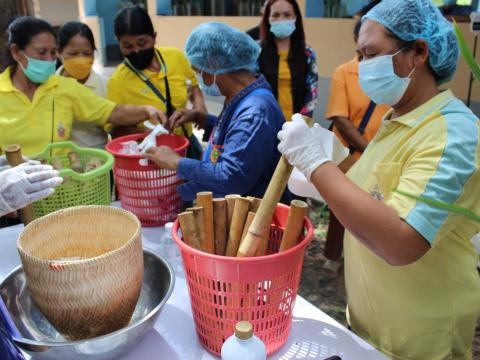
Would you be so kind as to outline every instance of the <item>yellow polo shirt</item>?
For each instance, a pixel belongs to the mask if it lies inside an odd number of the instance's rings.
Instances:
[[[288,57],[289,51],[279,51],[279,58],[278,81],[278,101],[282,110],[282,112],[286,121],[290,121],[293,114],[293,101],[291,81],[291,75],[289,66],[288,61]]]
[[[7,68],[0,76],[0,144],[2,148],[10,144],[21,144],[23,154],[30,156],[41,152],[46,145],[52,142],[69,140],[74,119],[104,125],[107,121],[116,104],[97,95],[90,89],[80,84],[74,79],[53,75],[44,83],[37,88],[32,101],[22,92],[13,85],[10,75],[11,68]]]
[[[345,275],[348,300],[349,320],[354,331],[394,359],[438,360],[442,359],[471,360],[471,347],[477,318],[480,313],[480,281],[476,267],[478,256],[470,241],[473,235],[480,231],[480,225],[464,217],[446,212],[392,192],[396,188],[419,195],[458,205],[480,214],[480,127],[477,117],[449,91],[444,91],[410,113],[392,120],[385,120],[364,154],[348,173],[348,177],[365,191],[397,211],[398,215],[424,237],[432,248],[421,258],[410,265],[395,267],[388,264],[347,232],[345,236]]]
[[[192,87],[198,86],[198,81],[192,68],[183,52],[175,48],[166,47],[156,48],[161,54],[165,62],[167,70],[162,68],[160,72],[153,72],[145,69],[143,73],[161,93],[166,99],[165,76],[167,76],[172,100],[172,105],[176,108],[185,108],[188,102],[187,85],[187,80],[190,80]],[[107,98],[119,104],[144,105],[154,106],[165,112],[166,106],[144,81],[122,63],[117,68],[109,80],[108,85]],[[190,123],[185,125],[190,136],[192,129]],[[182,135],[183,133],[181,129],[176,129],[175,133]]]

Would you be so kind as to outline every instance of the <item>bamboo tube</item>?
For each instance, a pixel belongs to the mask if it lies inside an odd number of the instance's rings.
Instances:
[[[257,251],[255,255],[256,256],[262,256],[266,255],[268,249],[269,239],[270,229],[270,225],[269,227],[265,229],[265,234],[261,236],[267,240],[259,244]]]
[[[204,241],[203,246],[206,252],[213,254],[215,254],[214,230],[213,215],[213,205],[212,200],[213,196],[212,192],[198,192],[197,195],[197,206],[203,207],[204,211]]]
[[[21,149],[20,145],[14,144],[5,147],[5,152],[7,160],[10,166],[14,167],[24,163],[24,161],[21,153]],[[20,210],[20,215],[24,224],[26,225],[35,219],[35,217],[33,205],[29,204]]]
[[[261,199],[254,197],[253,196],[251,202],[250,211],[251,211],[255,213],[257,212],[259,208],[261,203]]]
[[[187,211],[178,215],[178,218],[182,232],[183,239],[188,245],[198,250],[202,250],[199,238],[196,227],[194,215],[193,211]]]
[[[239,198],[240,196],[241,195],[233,194],[232,195],[228,195],[224,198],[227,202],[227,235],[229,232],[229,230],[231,226],[231,221],[233,214],[235,203],[235,199]]]
[[[223,256],[225,253],[227,241],[228,234],[227,227],[227,203],[225,199],[213,199],[213,212],[214,230],[215,250],[215,254]]]
[[[195,207],[187,209],[187,211],[192,211],[193,213],[195,225],[197,236],[199,243],[199,250],[206,252],[209,252],[206,250],[205,243],[205,236],[204,223],[205,225],[204,216],[204,209],[201,207]]]
[[[303,228],[304,218],[306,214],[308,209],[308,205],[304,202],[299,200],[293,200],[291,203],[285,228],[280,246],[279,252],[285,251],[295,246],[302,232]]]
[[[287,161],[283,155],[279,161],[259,208],[244,241],[238,252],[238,256],[243,257],[250,256],[254,256],[257,252],[259,248],[265,246],[264,242],[268,242],[268,234],[267,230],[270,226],[271,221],[277,205],[285,189],[293,168]],[[313,124],[313,120],[305,117],[303,118],[311,127]]]
[[[72,170],[78,173],[83,173],[84,171],[81,161],[80,156],[77,152],[72,151],[68,153],[68,156],[70,164]]]
[[[245,224],[243,231],[241,240],[240,245],[241,247],[241,244],[245,238],[245,237],[252,222],[254,217],[255,217],[255,213],[251,211],[249,211],[247,216]]]
[[[244,227],[248,213],[250,205],[250,201],[248,199],[241,197],[235,199],[235,205],[231,222],[231,226],[229,232],[228,242],[227,245],[226,256],[230,256],[235,257],[237,253],[240,243]]]

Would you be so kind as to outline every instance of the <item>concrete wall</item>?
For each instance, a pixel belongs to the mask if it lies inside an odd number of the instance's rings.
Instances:
[[[36,9],[37,13],[35,15],[47,21],[55,26],[60,26],[69,21],[78,20],[79,16],[79,11],[78,2],[75,0],[38,0],[38,9]]]
[[[327,103],[331,74],[338,65],[351,59],[355,54],[352,36],[354,21],[349,19],[305,18],[305,25],[308,44],[313,47],[317,54],[317,61],[319,72],[319,101],[315,115],[316,120],[320,121],[323,117]],[[172,46],[182,49],[189,34],[194,27],[203,22],[210,21],[222,21],[242,30],[246,30],[258,24],[260,18],[252,17],[187,17],[151,16],[158,34],[157,39],[160,46]],[[452,89],[456,96],[462,99],[466,99],[468,90],[469,74],[468,68],[461,58],[455,78],[443,87]],[[473,102],[471,107],[480,116],[480,85],[474,81],[472,95]],[[473,44],[473,36],[468,30],[468,24],[459,24],[469,44]]]

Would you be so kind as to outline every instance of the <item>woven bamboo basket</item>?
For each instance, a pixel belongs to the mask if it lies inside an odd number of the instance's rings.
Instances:
[[[21,233],[17,245],[32,299],[48,320],[69,340],[79,340],[103,335],[122,328],[128,325],[139,297],[143,278],[143,258],[141,238],[141,225],[137,218],[129,212],[121,209],[105,206],[81,206],[57,211],[31,222]]]

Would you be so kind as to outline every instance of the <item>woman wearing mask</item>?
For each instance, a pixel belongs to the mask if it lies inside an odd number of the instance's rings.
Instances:
[[[162,168],[176,170],[179,177],[186,181],[177,188],[183,200],[188,201],[194,200],[199,191],[212,191],[215,197],[223,197],[229,194],[236,194],[263,197],[280,155],[276,148],[277,143],[276,134],[281,128],[283,121],[280,108],[263,76],[257,77],[254,74],[260,49],[256,43],[246,34],[225,24],[212,22],[203,24],[193,30],[186,43],[186,54],[198,77],[203,91],[212,96],[226,96],[225,104],[219,117],[192,110],[178,110],[170,119],[169,127],[174,128],[187,123],[194,123],[206,129],[206,133],[211,133],[210,140],[202,160],[182,158],[168,147],[160,147],[147,150],[147,158]]]
[[[80,83],[84,85],[103,98],[107,98],[107,78],[92,69],[94,58],[94,52],[96,49],[93,34],[87,25],[80,22],[68,22],[59,30],[58,37],[58,51],[63,65],[57,70],[57,74],[62,76],[74,78]],[[102,126],[85,122],[78,121],[74,121],[71,136],[71,140],[81,147],[93,147],[103,149],[106,143],[106,133]]]
[[[478,256],[470,241],[473,235],[480,231],[479,224],[461,216],[451,214],[399,194],[394,189],[461,206],[480,214],[480,124],[476,116],[448,90],[442,91],[438,87],[452,78],[455,72],[459,53],[457,41],[453,28],[429,0],[384,0],[364,16],[357,44],[362,60],[359,65],[359,80],[364,93],[376,103],[391,105],[393,109],[386,114],[382,125],[366,151],[345,176],[331,160],[330,151],[321,146],[332,140],[333,134],[322,127],[310,129],[300,122],[287,123],[279,134],[281,152],[310,179],[347,231],[345,238],[345,275],[348,303],[349,321],[354,331],[393,359],[472,359],[472,341],[480,307],[480,281],[476,267]]]
[[[305,42],[305,37],[301,13],[296,0],[269,0],[266,4],[260,27],[261,31],[260,35],[262,51],[259,60],[259,69],[271,86],[272,90],[282,109],[285,119],[289,121],[293,113],[299,113],[311,117],[317,104],[318,86],[318,73],[315,52]]]
[[[73,79],[54,75],[57,55],[56,35],[51,25],[40,19],[29,17],[21,17],[14,20],[8,28],[8,44],[10,65],[0,76],[0,147],[15,143],[21,145],[23,153],[29,156],[38,153],[50,142],[69,140],[74,119],[103,125],[107,123],[120,126],[132,125],[148,119],[155,122],[167,120],[162,112],[151,106],[118,105],[100,97]]]
[[[121,52],[125,56],[125,60],[115,71],[108,83],[108,98],[117,103],[130,103],[140,105],[153,105],[163,110],[170,117],[176,109],[186,108],[190,92],[193,109],[206,112],[206,108],[202,93],[199,88],[197,79],[182,51],[174,48],[161,47],[155,48],[156,35],[151,19],[145,10],[139,6],[123,8],[117,15],[115,21],[115,35],[119,43]],[[187,156],[197,158],[201,155],[201,148],[197,140],[192,134],[191,124],[187,124],[182,128],[174,129],[175,134],[188,136],[191,142]]]

